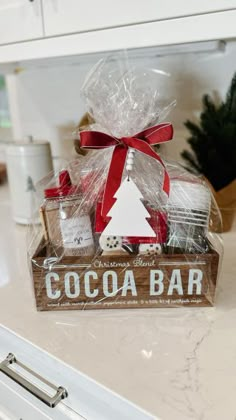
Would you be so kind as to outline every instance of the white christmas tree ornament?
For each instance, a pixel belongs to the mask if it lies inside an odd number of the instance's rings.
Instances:
[[[116,201],[106,216],[111,217],[111,219],[101,235],[129,236],[130,237],[134,236],[139,237],[155,237],[156,234],[146,219],[151,217],[150,215],[142,202],[143,196],[131,178],[126,178],[123,182],[115,194]]]

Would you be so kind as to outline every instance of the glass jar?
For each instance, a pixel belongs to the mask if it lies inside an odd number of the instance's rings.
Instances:
[[[63,256],[90,256],[94,254],[94,240],[91,222],[92,214],[77,186],[72,185],[68,171],[62,171],[59,176],[60,185],[58,187],[45,190],[45,199],[41,209],[43,219],[45,234],[47,240],[53,250],[54,254],[59,257]]]

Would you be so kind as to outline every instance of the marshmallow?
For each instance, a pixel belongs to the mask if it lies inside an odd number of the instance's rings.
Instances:
[[[162,249],[161,245],[157,243],[152,244],[148,243],[150,244],[140,244],[139,247],[139,252],[140,254],[149,255],[160,255],[162,253]]]
[[[121,250],[122,248],[122,237],[118,236],[106,235],[101,235],[99,241],[100,246],[103,251],[112,251]]]

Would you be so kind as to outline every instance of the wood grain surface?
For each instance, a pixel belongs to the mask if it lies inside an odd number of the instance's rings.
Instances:
[[[99,309],[169,307],[196,306],[213,306],[217,278],[219,257],[216,251],[212,250],[205,254],[188,254],[149,256],[138,255],[134,256],[95,256],[91,262],[91,257],[64,257],[59,261],[50,261],[49,267],[46,258],[46,250],[39,247],[32,260],[32,270],[37,309],[41,311],[50,310]]]

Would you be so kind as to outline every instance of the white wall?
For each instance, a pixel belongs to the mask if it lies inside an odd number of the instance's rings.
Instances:
[[[9,118],[10,118],[9,114],[9,110],[7,94],[7,90],[5,85],[5,81],[2,75],[0,74],[0,162],[4,161],[4,157],[2,155],[1,151],[4,146],[2,148],[1,146],[6,142],[10,141],[12,138],[12,132],[11,130]]]
[[[20,136],[32,135],[36,138],[50,140],[54,156],[71,157],[74,153],[72,135],[74,128],[85,111],[85,106],[83,100],[80,96],[80,88],[87,72],[93,63],[93,59],[88,62],[84,57],[80,62],[77,58],[74,64],[51,64],[48,68],[46,63],[39,68],[22,69],[17,76],[17,97],[19,108]],[[182,124],[187,118],[197,119],[201,110],[201,99],[203,94],[216,92],[223,99],[236,68],[236,42],[232,42],[227,45],[225,52],[185,54],[162,57],[157,57],[150,59],[146,57],[142,59],[144,64],[170,72],[172,77],[166,86],[166,94],[177,99],[177,105],[169,117],[175,128],[175,140],[164,147],[164,152],[172,158],[179,159],[180,152],[185,147],[188,134]],[[141,59],[137,59],[139,65]]]

